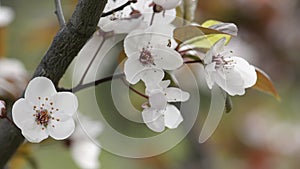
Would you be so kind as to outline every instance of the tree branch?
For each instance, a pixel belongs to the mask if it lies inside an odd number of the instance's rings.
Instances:
[[[99,20],[107,0],[79,0],[79,1],[73,14],[68,23],[63,27],[60,30],[54,38],[53,42],[38,66],[33,76],[33,77],[42,76],[49,77],[57,87],[59,81],[64,74],[69,65],[87,41],[93,34],[96,30],[97,24]],[[19,129],[10,124],[7,120],[0,120],[0,168],[4,168],[5,165],[10,158],[15,152],[20,145],[24,140]],[[11,118],[11,112],[7,115]]]
[[[65,20],[61,4],[61,0],[55,0],[55,9],[56,7],[55,13],[57,16],[58,22],[59,20],[60,27],[66,26],[65,25]]]

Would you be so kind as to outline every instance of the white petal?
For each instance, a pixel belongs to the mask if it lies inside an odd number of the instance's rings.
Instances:
[[[204,142],[213,134],[217,127],[222,117],[224,110],[226,98],[225,97],[226,93],[218,87],[219,86],[214,85],[211,92],[212,97],[211,98],[211,102],[209,111],[206,119],[203,125],[199,138],[199,142],[202,143]]]
[[[154,63],[156,67],[161,68],[167,70],[174,70],[178,68],[183,65],[183,60],[180,54],[174,50],[170,48],[166,47],[163,47],[159,48],[151,49],[151,53],[153,53],[154,57]]]
[[[213,56],[215,56],[219,53],[221,53],[224,49],[225,44],[226,40],[226,38],[221,38],[223,39],[218,40],[211,48],[206,54],[204,59],[204,63],[207,64],[211,63],[213,58]]]
[[[217,30],[228,34],[237,36],[238,29],[236,25],[233,23],[225,23],[221,22],[221,23],[210,26],[209,28]]]
[[[101,150],[100,148],[89,140],[85,140],[83,141],[76,142],[72,142],[71,147],[71,153],[74,160],[79,167],[83,169],[97,169],[100,167],[99,158],[99,157]]]
[[[239,72],[233,70],[227,73],[224,73],[220,71],[216,72],[218,73],[213,73],[213,77],[211,78],[214,78],[215,82],[216,83],[231,96],[239,95],[243,95],[245,92],[244,85],[244,81],[240,75]]]
[[[165,108],[167,104],[167,100],[164,93],[160,91],[154,93],[150,93],[152,94],[149,96],[149,102],[151,106],[151,108],[153,108],[157,110],[160,110],[165,109]]]
[[[148,109],[144,109],[142,113],[143,120],[148,127],[149,128],[154,131],[156,132],[160,132],[164,131],[165,127],[164,118],[162,114],[154,109],[150,108],[146,108]]]
[[[171,129],[177,128],[179,124],[183,121],[183,118],[179,110],[173,105],[168,104],[166,110],[164,114],[165,126]]]
[[[51,137],[57,140],[62,140],[68,138],[73,133],[75,129],[75,125],[74,121],[72,117],[68,117],[70,118],[61,118],[65,120],[61,120],[59,121],[53,120],[52,119],[47,128]]]
[[[212,87],[214,83],[213,79],[211,77],[211,72],[205,71],[205,75],[204,73],[206,81],[209,88],[210,89],[212,89]]]
[[[181,89],[173,87],[168,87],[170,88],[165,89],[165,91],[168,102],[184,102],[188,100],[190,96],[191,95],[187,92],[181,90]]]
[[[32,124],[35,120],[35,117],[33,116],[35,113],[32,106],[24,99],[22,98],[18,100],[14,103],[12,110],[12,115],[14,123],[20,128],[22,129],[26,124],[23,123],[28,123]]]
[[[70,116],[73,116],[76,111],[77,111],[78,107],[78,102],[77,98],[73,93],[69,92],[58,92],[49,99],[53,102],[53,107],[55,107],[55,109],[59,109],[59,111],[61,111],[66,114]]]
[[[170,85],[171,81],[169,80],[163,80],[165,81],[161,81],[160,84],[160,85],[163,89],[164,90]]]
[[[126,78],[127,81],[131,84],[135,84],[141,79],[141,75],[140,73],[145,69],[147,69],[147,67],[143,66],[139,61],[138,59],[129,58],[129,59],[125,61],[124,67],[124,71]]]
[[[164,76],[164,71],[160,70],[162,69],[153,68],[152,69],[148,69],[141,72],[141,78],[144,83],[145,83],[146,89],[146,95],[148,95],[154,90],[162,90],[160,83]]]
[[[232,58],[236,63],[235,69],[239,72],[241,76],[244,81],[244,88],[248,88],[252,86],[256,83],[257,79],[257,75],[254,66],[250,65],[246,60],[240,57],[232,57]]]
[[[38,97],[42,97],[42,98],[46,97],[50,97],[55,94],[57,93],[55,88],[51,80],[45,77],[36,77],[30,81],[26,89],[25,94],[25,99],[29,101],[31,103],[35,105],[37,105],[37,103],[39,103]]]
[[[134,30],[127,35],[124,40],[124,49],[127,56],[128,58],[133,57],[138,58],[139,56],[140,55],[135,53],[139,53],[141,49],[147,47],[148,43],[149,41],[150,43],[151,36],[152,35],[148,33],[147,35],[145,32],[145,30]]]
[[[29,120],[28,121],[24,121],[24,126],[21,128],[22,134],[28,141],[34,143],[38,143],[47,138],[48,138],[49,134],[47,130],[44,126],[38,125],[37,125],[35,121]]]
[[[0,27],[3,27],[9,24],[13,20],[14,16],[14,12],[11,8],[7,7],[0,6]]]

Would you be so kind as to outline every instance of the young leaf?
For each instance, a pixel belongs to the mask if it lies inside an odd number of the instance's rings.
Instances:
[[[231,23],[225,23],[213,20],[208,20],[201,25],[193,26],[192,25],[176,28],[174,31],[174,35],[175,39],[179,44],[184,45],[190,45],[194,48],[210,48],[214,43],[223,38],[226,38],[226,44],[230,41],[231,37],[237,35],[237,28],[235,24]]]
[[[256,89],[269,94],[273,96],[278,100],[280,100],[280,97],[275,88],[269,76],[264,72],[261,69],[257,68],[256,68],[257,77],[257,81],[255,85],[252,88]]]
[[[199,137],[199,142],[202,143],[206,141],[213,133],[216,129],[222,117],[224,111],[226,99],[226,94],[219,86],[215,85],[212,87],[211,94],[211,100],[210,109],[208,113],[207,117],[205,121]]]

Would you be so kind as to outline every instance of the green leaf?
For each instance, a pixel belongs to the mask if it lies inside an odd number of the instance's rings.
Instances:
[[[189,45],[193,48],[207,48],[205,49],[211,48],[211,46],[219,40],[223,38],[226,38],[226,44],[229,42],[232,36],[236,36],[237,32],[237,28],[234,24],[230,23],[225,23],[218,21],[212,20],[208,20],[201,25],[195,26],[192,25],[180,27],[175,29],[174,32],[174,37],[177,42],[178,43],[182,45]]]
[[[267,93],[273,96],[279,101],[280,101],[280,97],[276,90],[276,89],[273,84],[270,78],[265,72],[258,68],[256,68],[257,77],[257,81],[255,85],[252,88],[256,89],[263,92]]]

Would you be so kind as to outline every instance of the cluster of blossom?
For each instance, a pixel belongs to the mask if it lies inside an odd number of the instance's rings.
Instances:
[[[181,0],[139,0],[124,9],[104,18],[100,19],[99,25],[102,30],[107,31],[112,31],[115,33],[128,33],[124,41],[124,49],[127,56],[124,66],[124,72],[126,76],[126,80],[131,84],[135,84],[141,80],[145,83],[146,89],[146,95],[149,96],[149,103],[143,106],[142,116],[147,126],[154,131],[159,132],[163,131],[165,127],[172,128],[176,128],[183,119],[178,109],[167,102],[183,102],[189,100],[189,94],[177,88],[167,88],[170,83],[169,81],[162,81],[164,77],[165,71],[172,71],[180,68],[184,62],[181,52],[190,44],[180,48],[174,39],[173,34],[175,26],[170,23],[176,18],[176,7],[181,4]],[[215,83],[230,95],[243,95],[246,88],[253,86],[256,82],[257,76],[254,67],[241,57],[237,57],[229,51],[224,51],[226,38],[219,38],[205,54],[205,57],[199,57],[204,65],[207,84],[211,90]],[[209,27],[210,28],[228,34],[233,35],[237,35],[237,29],[235,25],[231,23],[224,23],[220,22]],[[127,1],[125,0],[114,1],[110,0],[105,9],[106,12],[116,8]]]

